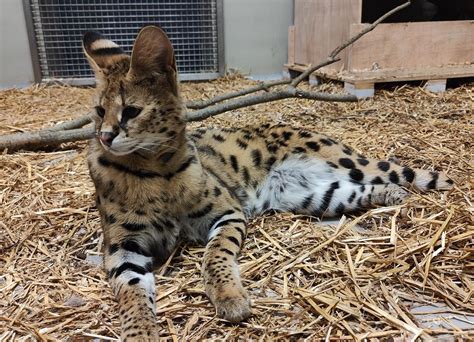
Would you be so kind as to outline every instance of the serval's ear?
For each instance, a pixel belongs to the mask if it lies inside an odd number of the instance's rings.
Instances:
[[[83,50],[92,68],[97,76],[104,74],[107,74],[108,69],[118,61],[128,57],[120,47],[114,42],[103,37],[100,33],[94,32],[88,32],[84,34],[83,41]]]
[[[176,65],[173,47],[165,32],[157,26],[145,26],[139,33],[135,41],[132,52],[131,65],[128,75],[137,79],[141,79],[158,74],[166,74],[170,84],[173,88],[173,92],[177,95],[177,82]]]

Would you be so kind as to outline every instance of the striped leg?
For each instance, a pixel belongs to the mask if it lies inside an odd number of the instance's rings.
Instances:
[[[126,250],[115,245],[109,247],[105,257],[105,266],[109,276],[109,281],[113,290],[119,305],[119,314],[122,330],[121,337],[122,341],[140,340],[141,341],[151,341],[159,339],[158,328],[156,324],[155,309],[155,290],[154,277],[152,271],[152,257],[140,249],[136,243],[130,240],[126,243],[130,248]]]
[[[211,228],[209,235],[209,240],[204,257],[203,270],[206,292],[216,309],[218,316],[232,322],[239,322],[251,315],[250,301],[247,294],[241,283],[236,257],[240,250],[246,233],[246,221],[243,213],[230,210],[231,214],[225,215],[218,220]]]

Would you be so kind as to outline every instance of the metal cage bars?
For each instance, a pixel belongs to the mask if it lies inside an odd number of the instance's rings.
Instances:
[[[141,27],[147,24],[159,24],[167,33],[175,48],[178,70],[182,80],[212,79],[222,74],[224,68],[223,47],[223,7],[222,0],[96,0],[24,0],[24,9],[30,42],[30,46],[35,74],[35,81],[61,81],[78,85],[92,84],[95,80],[82,51],[81,41],[84,31],[97,30],[123,47],[126,52],[130,53],[136,35]]]

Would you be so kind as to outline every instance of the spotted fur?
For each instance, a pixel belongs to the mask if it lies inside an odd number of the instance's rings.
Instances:
[[[172,45],[159,27],[148,26],[139,33],[130,58],[116,44],[95,33],[87,33],[84,38],[84,50],[97,76],[96,119],[97,137],[91,141],[88,162],[91,176],[94,181],[105,240],[105,269],[118,302],[123,339],[155,340],[158,336],[155,313],[155,288],[152,269],[166,261],[180,239],[206,245],[202,269],[206,291],[219,316],[232,322],[242,321],[251,314],[250,300],[241,282],[236,260],[246,235],[246,223],[249,218],[269,210],[289,211],[320,217],[348,214],[379,205],[391,205],[401,203],[407,195],[406,187],[413,186],[421,190],[450,188],[452,183],[444,174],[405,167],[389,161],[381,161],[365,157],[325,135],[283,125],[225,129],[201,128],[187,132],[184,118],[185,109],[180,98]]]

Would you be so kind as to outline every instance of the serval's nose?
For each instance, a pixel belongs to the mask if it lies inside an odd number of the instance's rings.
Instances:
[[[103,144],[108,147],[110,147],[113,141],[113,140],[117,135],[117,133],[111,132],[100,132],[99,134],[99,138],[102,144]]]

